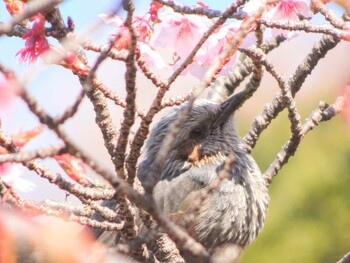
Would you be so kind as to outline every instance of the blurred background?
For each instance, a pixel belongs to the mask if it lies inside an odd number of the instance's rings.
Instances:
[[[323,123],[308,134],[300,145],[298,151],[283,168],[270,186],[271,201],[264,230],[254,243],[248,247],[240,261],[244,263],[253,262],[335,262],[350,249],[350,128],[343,116],[339,115],[330,121]],[[15,70],[20,78],[27,83],[27,89],[35,96],[46,111],[53,116],[58,115],[63,112],[65,108],[73,103],[81,88],[78,79],[68,71],[58,66],[44,67],[40,61],[32,65],[20,64],[14,55],[25,45],[21,38],[1,36],[0,41],[0,63]],[[321,60],[296,97],[297,105],[303,120],[317,107],[320,100],[333,103],[336,97],[343,93],[345,85],[350,79],[350,43],[341,43]],[[102,25],[98,15],[119,6],[119,1],[101,0],[93,4],[88,4],[82,0],[64,1],[60,7],[63,17],[72,16],[76,26],[76,33],[87,36],[100,44],[107,43],[110,34],[114,32],[113,27]],[[64,127],[70,137],[90,155],[112,170],[112,165],[95,122],[93,110],[89,101],[85,99],[76,116],[67,122]],[[287,113],[284,111],[263,133],[253,153],[262,171],[266,170],[290,135]],[[295,38],[269,54],[279,72],[287,77],[291,75],[321,35],[301,33]],[[265,75],[262,85],[254,97],[243,106],[236,116],[238,129],[243,137],[247,131],[253,119],[274,96],[278,89],[277,83],[269,76]],[[4,131],[8,134],[35,127],[39,124],[20,99],[16,99],[7,107],[0,107],[0,115]],[[20,194],[24,197],[31,200],[51,199],[56,201],[78,203],[74,197],[68,196],[33,173],[26,171],[24,176],[36,184],[36,191]],[[106,60],[97,72],[98,78],[104,82],[106,86],[121,96],[125,95],[123,83],[124,73],[122,63]],[[139,74],[138,79],[138,103],[140,108],[147,108],[157,91],[150,82]],[[198,79],[187,75],[179,78],[174,84],[167,97],[183,94],[199,83]],[[32,140],[24,149],[35,149],[57,143],[57,137],[46,129],[41,136]],[[135,1],[136,15],[143,15],[148,11],[149,1]],[[110,107],[117,129],[120,125],[122,110],[111,103]],[[230,1],[205,1],[210,7],[221,10],[231,2]],[[57,172],[64,173],[54,160],[47,159],[41,162]],[[3,2],[0,2],[0,21],[6,21],[10,19]],[[338,15],[342,15],[342,9],[333,3],[329,5]],[[96,54],[87,51],[91,66],[96,58]],[[321,25],[325,22],[318,14],[312,21]],[[190,5],[198,1],[181,1]],[[164,78],[169,72],[159,72]]]

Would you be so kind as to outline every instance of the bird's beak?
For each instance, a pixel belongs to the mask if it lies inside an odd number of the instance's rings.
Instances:
[[[233,95],[228,98],[223,102],[220,105],[220,109],[218,113],[217,118],[214,125],[217,126],[222,126],[233,114],[242,104],[244,100],[243,96],[245,95],[245,92],[240,92],[238,93]]]

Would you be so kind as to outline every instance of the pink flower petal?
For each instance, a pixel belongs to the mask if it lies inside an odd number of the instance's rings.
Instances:
[[[40,14],[34,17],[34,23],[30,31],[23,35],[23,39],[25,39],[25,47],[17,52],[16,54],[21,62],[34,62],[40,56],[49,49],[49,44],[46,38],[45,33],[45,20],[44,16]]]
[[[168,67],[162,58],[159,53],[154,50],[147,44],[142,43],[138,43],[138,46],[140,50],[142,56],[145,61],[149,67],[154,67],[158,69],[164,69],[168,68]]]
[[[189,54],[198,42],[202,36],[207,30],[213,22],[209,19],[203,16],[193,15],[184,15],[174,12],[171,8],[167,7],[163,7],[158,10],[158,16],[161,21],[160,23],[156,24],[154,28],[155,32],[155,39],[154,43],[155,47],[168,48],[173,50],[173,52],[178,54],[182,58],[184,58],[189,55]]]

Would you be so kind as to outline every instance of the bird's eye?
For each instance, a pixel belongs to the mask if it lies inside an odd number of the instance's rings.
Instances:
[[[203,133],[203,129],[196,127],[198,128],[194,128],[190,133],[190,137],[193,139],[196,139],[202,137],[202,136],[204,132]]]

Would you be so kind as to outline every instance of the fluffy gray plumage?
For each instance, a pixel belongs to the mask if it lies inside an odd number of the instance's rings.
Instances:
[[[226,243],[233,243],[244,247],[254,240],[263,227],[265,215],[269,200],[266,184],[257,165],[253,159],[246,151],[242,141],[237,134],[233,121],[232,112],[223,114],[223,104],[215,104],[205,100],[197,100],[187,118],[183,123],[168,155],[163,172],[154,188],[154,196],[159,208],[179,224],[188,230],[192,236],[202,243],[209,250]],[[172,112],[166,116],[154,127],[146,144],[145,160],[140,163],[138,170],[138,176],[142,184],[147,185],[150,174],[150,170],[160,148],[169,126],[177,117],[178,110]],[[199,209],[193,206],[203,192],[207,194],[206,189],[223,168],[226,160],[230,154],[234,154],[234,161],[228,178],[222,181],[219,187],[215,190],[210,192],[206,199],[200,203]]]

